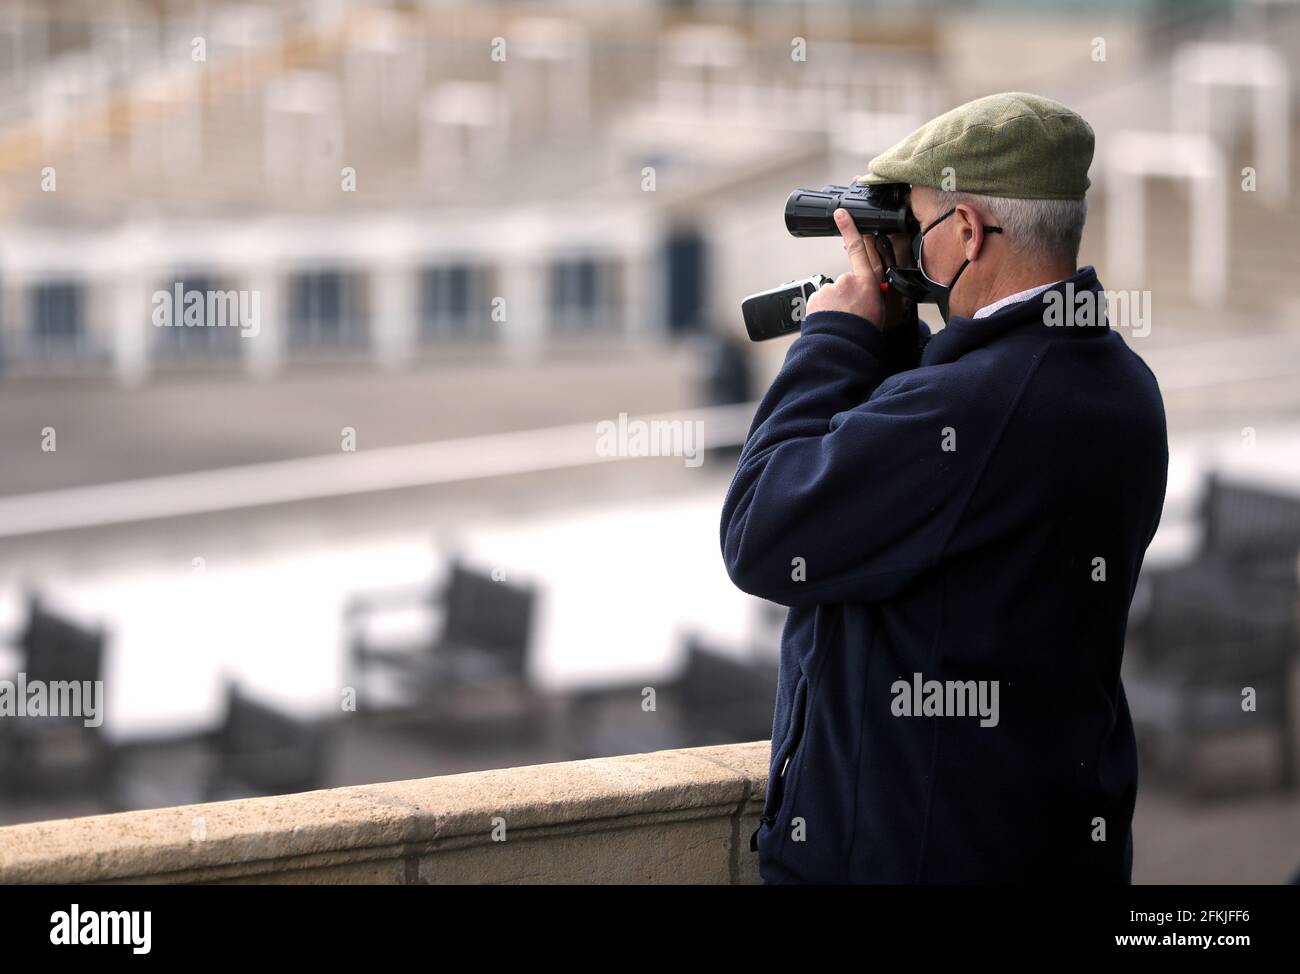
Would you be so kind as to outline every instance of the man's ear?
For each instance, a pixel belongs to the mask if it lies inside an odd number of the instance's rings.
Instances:
[[[983,229],[984,222],[980,214],[967,204],[963,203],[958,205],[952,219],[958,220],[958,228],[965,258],[971,261],[977,259],[981,251],[985,237]]]

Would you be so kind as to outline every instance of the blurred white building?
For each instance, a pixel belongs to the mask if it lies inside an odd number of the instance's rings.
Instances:
[[[1276,307],[1298,299],[1277,242],[1297,215],[1287,185],[1293,84],[1285,68],[1296,25],[1285,4],[1046,4],[1030,15],[1018,5],[995,3],[975,16],[946,3],[565,3],[127,3],[8,4],[0,22],[0,365],[9,373],[110,368],[128,383],[175,362],[232,363],[266,375],[295,360],[336,357],[394,366],[453,345],[524,357],[571,343],[652,342],[721,322],[733,328],[740,296],[835,262],[838,244],[791,240],[779,223],[784,196],[797,185],[852,179],[875,153],[950,104],[993,90],[1027,86],[1068,101],[1093,120],[1099,136],[1091,242],[1113,194],[1105,174],[1125,173],[1127,207],[1150,178],[1164,180],[1137,198],[1158,225],[1108,246],[1116,278],[1132,270],[1212,307],[1243,281],[1250,301]],[[1262,82],[1274,150],[1258,175],[1269,209],[1235,192],[1239,156],[1252,145],[1249,100],[1233,102],[1174,53],[1209,25],[1247,40],[1265,30],[1277,49]],[[1215,225],[1186,203],[1169,164],[1108,156],[1124,131],[1164,134],[1192,84],[1206,110],[1181,114],[1178,131],[1209,146],[1193,194],[1224,194]],[[226,301],[256,295],[257,328],[158,326],[153,313],[178,288]],[[1236,46],[1232,57],[1258,62],[1258,48]],[[1222,279],[1204,280],[1216,254],[1225,266]],[[1186,239],[1211,256],[1188,262]]]

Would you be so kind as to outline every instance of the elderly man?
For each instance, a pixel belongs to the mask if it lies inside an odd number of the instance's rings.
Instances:
[[[1076,268],[1094,136],[1084,119],[1057,102],[1020,92],[981,98],[938,117],[872,161],[863,180],[910,184],[910,204],[922,232],[904,245],[946,324],[931,338],[908,305],[889,296],[879,255],[842,210],[837,215],[851,270],[813,296],[799,336],[756,414],[723,508],[720,539],[728,572],[740,589],[790,607],[784,634],[765,808],[751,843],[766,883],[875,883],[1130,882],[1137,767],[1134,734],[1120,674],[1127,615],[1144,554],[1159,521],[1166,483],[1168,434],[1155,377],[1103,317],[1061,321],[1060,304],[1105,306],[1093,267]]]

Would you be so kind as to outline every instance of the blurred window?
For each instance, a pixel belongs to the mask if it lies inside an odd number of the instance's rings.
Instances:
[[[183,297],[192,291],[203,295],[203,326],[185,326],[182,308],[172,308],[174,325],[167,327],[151,327],[153,334],[153,354],[159,362],[198,362],[207,361],[230,362],[241,355],[238,292],[213,276],[197,273],[179,273],[159,284],[159,288],[173,294],[176,283],[181,283]],[[214,295],[227,303],[227,326],[217,327],[209,318],[209,310],[214,303],[208,299]]]
[[[33,287],[30,295],[31,351],[34,357],[45,359],[75,356],[82,351],[85,340],[84,303],[83,286],[77,281],[66,280],[40,283]]]
[[[498,336],[497,323],[492,320],[492,309],[489,293],[489,275],[486,269],[465,264],[424,267],[420,275],[420,303],[421,337],[426,343],[444,340],[490,340]]]
[[[297,349],[316,349],[364,348],[368,339],[364,310],[364,285],[359,274],[335,270],[316,270],[292,275],[290,290],[289,345]]]
[[[550,330],[555,334],[610,332],[621,330],[621,311],[618,300],[618,264],[589,257],[556,261],[551,268],[549,287]]]

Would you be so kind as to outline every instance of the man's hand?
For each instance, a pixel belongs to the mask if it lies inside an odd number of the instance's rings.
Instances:
[[[882,330],[885,326],[885,297],[881,290],[884,271],[879,257],[867,243],[845,209],[837,209],[834,215],[842,235],[851,270],[813,293],[806,307],[806,314],[826,310],[844,311],[865,318],[872,326]]]

